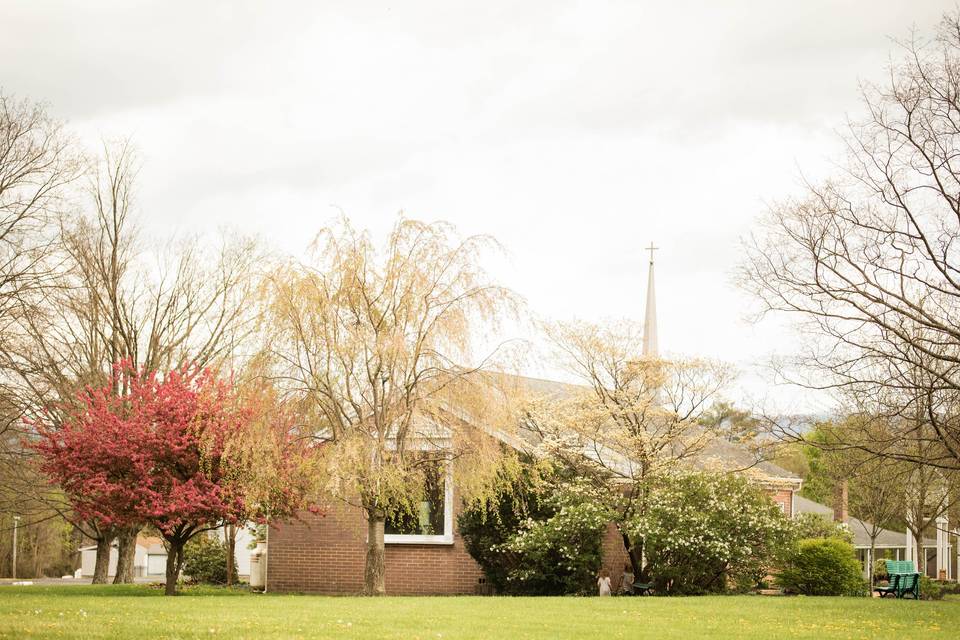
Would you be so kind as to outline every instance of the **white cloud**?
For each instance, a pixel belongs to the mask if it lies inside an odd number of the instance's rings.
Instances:
[[[5,91],[47,101],[92,145],[102,136],[132,135],[144,159],[139,203],[148,228],[158,233],[214,230],[225,224],[261,234],[286,251],[299,251],[317,228],[341,207],[360,225],[384,230],[400,208],[417,217],[449,219],[467,232],[490,232],[508,248],[510,259],[491,263],[499,278],[528,298],[534,311],[550,317],[642,316],[646,243],[657,242],[661,345],[671,351],[716,356],[748,365],[790,346],[793,337],[780,325],[748,326],[741,319],[750,302],[728,284],[741,237],[768,203],[797,191],[799,172],[823,176],[839,149],[832,131],[858,109],[858,80],[881,79],[895,37],[906,37],[913,23],[928,34],[952,1],[894,2],[603,2],[367,3],[345,2],[1,2],[0,75]],[[764,391],[764,376],[752,375],[746,386]]]

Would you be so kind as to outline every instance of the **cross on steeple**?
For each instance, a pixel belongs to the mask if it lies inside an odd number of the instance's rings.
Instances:
[[[650,246],[644,249],[650,253],[649,260],[651,264],[652,264],[654,260],[653,256],[653,252],[659,249],[659,247],[655,247],[653,243],[651,242]]]

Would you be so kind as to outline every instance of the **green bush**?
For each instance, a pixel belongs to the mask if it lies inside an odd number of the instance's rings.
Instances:
[[[183,572],[191,582],[213,584],[227,584],[227,545],[218,539],[201,534],[193,538],[184,548],[184,563]],[[234,563],[233,572],[233,582],[237,582],[236,563]]]
[[[652,484],[645,509],[631,521],[629,528],[632,540],[642,540],[648,570],[657,592],[665,594],[693,594],[734,590],[745,591],[757,587],[791,538],[790,522],[763,491],[743,477],[723,474],[689,473],[660,479]]]
[[[553,470],[526,460],[519,473],[505,475],[501,479],[502,489],[494,498],[465,505],[458,519],[458,529],[465,542],[465,548],[481,567],[490,583],[498,593],[518,595],[554,595],[593,592],[602,557],[602,534],[610,517],[584,487],[567,479]]]
[[[865,594],[867,587],[861,576],[861,568],[851,544],[839,538],[831,538],[800,539],[785,556],[783,566],[777,580],[779,585],[788,592],[809,595],[843,595],[848,596]]]
[[[920,582],[920,593],[922,599],[931,600],[942,600],[946,591],[943,584],[937,581],[931,579],[925,575],[922,575]]]
[[[922,574],[921,579],[920,590],[921,598],[927,600],[941,600],[947,595],[951,595],[960,594],[960,584],[953,582],[943,582],[932,579]]]
[[[510,582],[508,578],[518,565],[518,559],[515,554],[505,552],[501,547],[520,531],[527,520],[542,521],[552,516],[557,510],[545,500],[550,482],[544,482],[542,475],[551,473],[546,469],[540,469],[529,459],[524,461],[519,470],[505,470],[500,473],[498,479],[499,490],[493,497],[465,504],[458,518],[457,525],[467,551],[480,566],[489,582],[498,593],[516,594],[525,592],[519,586]]]
[[[601,566],[603,534],[611,518],[610,512],[583,486],[574,483],[561,486],[548,500],[556,509],[555,514],[543,521],[528,520],[517,534],[499,547],[501,551],[515,556],[517,562],[507,576],[511,591],[549,595],[596,593],[596,577]]]
[[[876,559],[873,564],[873,579],[875,584],[880,582],[889,581],[889,576],[885,559]]]

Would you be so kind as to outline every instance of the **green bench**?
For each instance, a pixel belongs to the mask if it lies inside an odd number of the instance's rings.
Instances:
[[[916,569],[912,561],[905,561],[885,560],[890,581],[887,586],[876,586],[874,590],[879,593],[881,598],[891,594],[896,598],[904,598],[909,596],[915,599],[920,599],[920,573]]]
[[[649,595],[652,591],[654,586],[652,582],[650,583],[634,583],[632,586],[632,593],[635,595]]]

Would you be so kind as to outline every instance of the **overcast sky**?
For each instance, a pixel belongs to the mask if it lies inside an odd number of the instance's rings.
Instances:
[[[132,136],[142,159],[138,208],[150,233],[210,232],[225,225],[261,235],[274,246],[298,254],[318,228],[341,209],[358,225],[382,232],[402,209],[412,218],[451,220],[465,233],[491,233],[507,248],[508,257],[490,264],[500,281],[524,295],[535,314],[556,318],[643,317],[647,243],[656,242],[660,344],[663,351],[723,358],[744,368],[744,394],[781,397],[810,407],[802,394],[769,388],[753,367],[775,351],[790,351],[792,336],[776,323],[753,326],[743,321],[750,302],[730,284],[741,238],[768,204],[798,191],[801,173],[814,178],[827,174],[840,153],[836,133],[847,116],[859,113],[858,82],[882,78],[897,38],[906,38],[912,28],[929,35],[953,0],[616,2],[359,2],[0,1],[0,88],[44,102],[91,146],[103,137]]]

